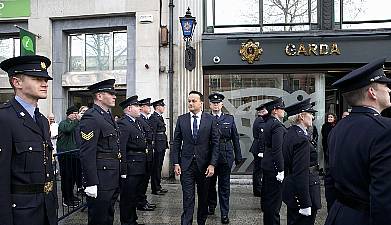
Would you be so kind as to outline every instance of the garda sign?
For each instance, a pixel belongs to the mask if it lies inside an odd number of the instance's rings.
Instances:
[[[30,0],[0,0],[0,18],[6,18],[25,17],[29,17],[30,15]]]
[[[286,45],[285,50],[286,55],[291,56],[315,56],[336,55],[340,55],[341,53],[341,49],[339,48],[337,43],[329,43],[331,44],[322,43],[316,44],[318,43],[313,43],[305,44],[307,43],[302,43],[294,44],[290,43]]]

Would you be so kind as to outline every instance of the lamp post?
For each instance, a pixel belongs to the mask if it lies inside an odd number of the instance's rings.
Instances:
[[[191,12],[189,7],[184,17],[179,17],[183,33],[183,38],[186,44],[185,55],[185,68],[190,71],[194,69],[195,67],[195,54],[196,52],[194,48],[190,45],[195,27],[197,23],[195,17],[191,16]]]

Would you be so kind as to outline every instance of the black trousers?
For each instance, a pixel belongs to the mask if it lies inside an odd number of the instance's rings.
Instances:
[[[218,179],[218,191],[219,201],[221,216],[228,216],[229,212],[229,208],[230,188],[230,179],[231,169],[227,163],[223,164],[218,164],[218,165],[215,169],[215,175],[212,177],[210,179],[208,195],[208,206],[211,208],[215,208],[217,204],[217,194],[216,189],[217,177]]]
[[[60,170],[61,180],[61,189],[63,198],[66,203],[71,201],[74,197],[74,193],[73,192],[75,183],[78,187],[81,187],[81,178],[80,174],[81,172],[81,168],[80,159],[70,154],[64,154],[66,155],[62,155],[59,159]]]
[[[256,195],[260,195],[262,187],[262,183],[263,173],[261,166],[262,158],[258,157],[258,156],[253,154],[254,158],[253,165],[254,163],[253,172],[253,178],[252,176],[253,182],[253,194]]]
[[[139,203],[136,205],[141,207],[147,204],[147,197],[146,193],[147,191],[150,178],[151,178],[153,165],[153,161],[147,161],[147,164],[146,173],[143,180],[142,184],[138,190],[139,194],[138,193],[138,198],[137,202]]]
[[[311,210],[311,215],[309,216],[305,216],[300,214],[298,208],[292,208],[288,207],[287,210],[287,225],[314,225],[317,212],[317,210]]]
[[[98,188],[98,193],[97,198],[87,197],[88,213],[88,224],[91,225],[111,225],[113,224],[114,214],[115,211],[114,206],[119,194],[119,188],[111,190],[109,190],[99,191],[99,186]]]
[[[136,191],[143,186],[145,179],[144,180],[145,174],[137,175],[130,175],[128,174],[126,179],[121,179],[122,181],[120,191],[121,195],[120,204],[120,217],[121,225],[136,225],[138,217],[136,211],[137,201],[140,192]]]
[[[268,171],[264,170],[263,173],[263,179],[261,195],[261,206],[263,213],[263,219],[264,225],[280,225],[280,214],[279,214],[282,203],[282,183],[276,179],[277,172]]]
[[[197,185],[198,202],[197,219],[197,225],[205,225],[208,211],[207,207],[208,195],[208,188],[209,178],[206,178],[205,171],[201,171],[194,160],[186,171],[182,171],[181,177],[181,181],[183,196],[183,212],[181,218],[181,225],[191,225],[193,220],[193,216],[195,203],[195,186]]]
[[[161,189],[162,189],[161,184],[161,175],[162,169],[165,153],[166,151],[164,150],[160,152],[156,151],[154,151],[153,164],[151,180],[151,188],[153,193],[155,193]]]

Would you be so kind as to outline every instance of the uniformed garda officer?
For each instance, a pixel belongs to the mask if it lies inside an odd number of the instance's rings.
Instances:
[[[241,162],[242,158],[238,132],[232,115],[226,114],[222,112],[224,95],[217,93],[213,93],[207,98],[209,98],[211,113],[216,120],[218,128],[220,132],[219,155],[218,163],[215,169],[215,174],[210,179],[208,198],[208,211],[209,215],[213,215],[217,204],[217,195],[216,188],[217,176],[218,178],[218,189],[219,201],[221,216],[221,222],[228,225],[229,221],[228,213],[229,214],[230,181],[230,175],[233,162],[237,165]]]
[[[282,202],[282,182],[284,178],[284,172],[283,167],[284,165],[282,151],[283,141],[286,130],[285,126],[281,123],[284,116],[284,103],[281,97],[275,100],[264,104],[268,112],[269,112],[265,123],[264,133],[265,141],[265,150],[262,161],[263,176],[261,196],[261,206],[263,213],[263,221],[265,225],[275,225],[280,224],[280,216],[279,214]]]
[[[48,120],[39,111],[37,106],[38,100],[47,98],[48,80],[53,80],[48,74],[47,69],[51,63],[49,59],[45,57],[36,55],[30,56],[22,56],[8,59],[0,63],[0,68],[8,73],[10,83],[15,93],[15,97],[6,103],[0,106],[0,123],[3,129],[0,129],[0,172],[1,176],[0,189],[0,225],[20,225],[24,224],[41,225],[52,225],[57,224],[57,195],[54,186],[54,175],[51,158],[53,148],[50,140]]]
[[[113,224],[114,210],[114,205],[119,194],[120,166],[121,155],[119,145],[119,129],[109,109],[115,106],[115,101],[116,97],[114,87],[115,79],[109,79],[93,84],[87,88],[92,92],[94,103],[93,107],[87,110],[80,121],[80,135],[81,139],[80,156],[85,192],[87,196],[88,210],[88,224],[95,225],[100,224],[109,225]]]
[[[337,224],[374,225],[389,224],[391,220],[391,139],[391,119],[383,117],[380,114],[383,110],[391,106],[390,99],[390,88],[391,80],[384,75],[383,67],[386,59],[379,59],[351,72],[334,83],[333,87],[340,89],[346,101],[352,108],[350,115],[338,122],[331,132],[328,140],[329,152],[329,179],[325,179],[325,186],[336,195],[336,199],[326,219],[326,225]]]
[[[157,195],[163,195],[169,191],[166,189],[162,188],[161,183],[161,173],[165,155],[166,149],[168,148],[168,144],[166,132],[166,125],[164,121],[163,115],[165,108],[164,99],[160,99],[160,100],[153,102],[152,105],[154,109],[154,113],[150,117],[150,123],[152,127],[154,140],[154,150],[153,167],[151,179],[151,184],[152,194]]]
[[[253,124],[253,141],[251,146],[250,151],[253,155],[254,160],[253,163],[253,192],[254,196],[259,197],[261,196],[262,179],[263,175],[261,165],[262,160],[265,148],[264,134],[264,130],[265,122],[264,118],[268,113],[264,105],[260,105],[260,106],[256,108],[257,113],[257,117]]]
[[[151,98],[147,98],[138,101],[140,108],[140,119],[139,121],[144,129],[147,142],[147,150],[148,148],[147,157],[147,163],[146,174],[144,178],[144,182],[142,186],[139,191],[140,191],[137,209],[141,211],[153,211],[156,207],[156,205],[148,202],[147,198],[146,193],[148,186],[149,181],[152,173],[153,163],[153,133],[150,122],[149,118],[151,110],[151,104],[150,102]]]
[[[312,107],[309,98],[285,108],[289,120],[292,125],[288,129],[287,133],[284,139],[283,153],[284,159],[284,167],[285,175],[283,191],[283,200],[287,207],[287,225],[313,225],[315,221],[317,210],[321,208],[320,185],[319,176],[319,169],[316,149],[312,142],[308,129],[312,126],[312,122],[314,117],[312,113],[317,112]]]
[[[137,95],[131,97],[120,103],[125,115],[120,119],[118,123],[121,133],[120,139],[121,149],[124,154],[124,159],[122,163],[124,169],[127,175],[126,179],[124,179],[121,185],[120,215],[121,225],[138,225],[137,221],[138,217],[136,212],[137,200],[140,192],[138,190],[144,187],[147,165],[147,154],[148,148],[145,131],[139,117],[140,117],[140,108]]]

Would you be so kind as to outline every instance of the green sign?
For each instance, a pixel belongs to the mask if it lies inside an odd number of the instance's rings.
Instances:
[[[0,18],[5,18],[24,17],[29,17],[30,15],[30,0],[0,0]]]
[[[35,55],[36,51],[36,36],[30,32],[26,30],[22,29],[20,29],[20,54],[21,56],[26,55]]]

